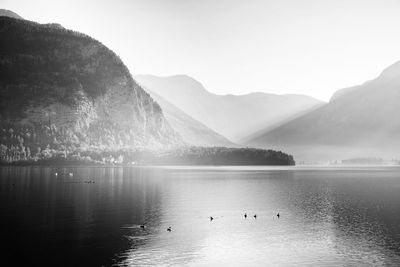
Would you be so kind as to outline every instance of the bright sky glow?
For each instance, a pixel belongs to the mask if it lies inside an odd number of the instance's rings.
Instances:
[[[242,94],[257,91],[282,94],[292,93],[309,95],[327,101],[335,90],[358,84],[375,77],[386,67],[400,59],[400,0],[270,0],[134,0],[67,0],[63,1],[47,0],[0,0],[0,8],[10,9],[26,19],[42,23],[55,22],[71,29],[86,33],[99,40],[119,54],[133,74],[151,74],[163,76],[178,74],[186,74],[200,80],[209,91],[220,94]]]

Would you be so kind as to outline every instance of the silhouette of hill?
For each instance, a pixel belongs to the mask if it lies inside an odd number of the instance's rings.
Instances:
[[[135,78],[138,82],[164,98],[186,113],[190,116],[204,124],[216,132],[226,137],[234,142],[239,142],[255,132],[274,126],[302,112],[313,109],[322,104],[322,102],[307,96],[297,95],[278,95],[262,93],[255,93],[244,95],[218,95],[208,92],[201,83],[190,77],[185,75],[179,75],[167,77],[158,77],[150,75],[136,75]]]
[[[144,89],[150,93],[151,97],[160,105],[167,120],[174,130],[178,132],[184,141],[188,144],[196,146],[222,146],[233,147],[238,146],[231,142],[226,138],[212,130],[200,122],[194,119],[178,108],[164,99],[164,98],[153,92],[147,88]]]
[[[9,10],[4,9],[0,9],[0,17],[2,16],[18,19],[23,19],[23,18],[14,12]]]
[[[339,91],[334,95],[329,103],[317,109],[270,131],[254,138],[248,142],[249,145],[282,149],[294,153],[297,158],[309,158],[316,159],[320,158],[333,159],[339,159],[356,157],[375,156],[389,157],[397,155],[400,142],[400,120],[397,115],[400,111],[399,101],[400,97],[400,62],[397,62],[383,71],[377,78],[358,86]]]

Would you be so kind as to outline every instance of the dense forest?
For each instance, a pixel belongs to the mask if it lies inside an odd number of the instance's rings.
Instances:
[[[177,149],[160,151],[140,150],[123,149],[114,151],[100,150],[84,150],[78,149],[74,152],[58,151],[46,147],[45,149],[33,153],[28,150],[19,150],[17,146],[10,149],[1,144],[0,149],[0,164],[5,165],[49,165],[53,164],[66,165],[125,165],[129,166],[136,165],[296,165],[292,156],[279,151],[249,148],[204,147],[185,147]]]
[[[237,148],[215,147],[189,147],[165,152],[154,155],[150,155],[150,157],[144,157],[142,160],[144,164],[155,165],[295,165],[295,162],[292,156],[279,151],[250,148]]]

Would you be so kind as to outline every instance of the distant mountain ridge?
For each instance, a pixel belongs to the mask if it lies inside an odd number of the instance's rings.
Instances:
[[[151,97],[160,105],[167,120],[174,130],[178,132],[184,141],[188,144],[196,146],[215,146],[236,147],[237,145],[233,143],[226,138],[220,135],[209,128],[200,122],[194,119],[188,115],[186,113],[167,101],[162,97],[145,87],[145,90],[150,93]]]
[[[86,35],[68,30],[53,24],[40,24],[7,16],[0,16],[0,34],[2,38],[0,45],[0,72],[3,76],[0,80],[0,157],[10,160],[44,155],[43,150],[53,153],[65,153],[69,151],[91,149],[164,148],[183,144],[182,139],[171,127],[166,120],[159,105],[132,78],[127,68],[116,54],[96,40]]]
[[[160,77],[149,75],[135,75],[134,77],[138,82],[164,98],[195,119],[201,122],[215,131],[233,141],[238,142],[257,131],[270,127],[292,117],[301,112],[313,109],[322,104],[322,102],[307,96],[297,95],[278,95],[262,93],[253,93],[245,95],[218,95],[208,92],[201,83],[190,77],[185,75],[178,75],[166,77]]]
[[[379,156],[393,157],[397,155],[400,148],[400,120],[397,115],[400,111],[400,61],[386,68],[377,78],[360,85],[339,91],[335,94],[329,103],[311,112],[289,122],[264,134],[249,140],[248,145],[282,149],[295,153],[296,157],[313,158],[340,159],[352,157]]]

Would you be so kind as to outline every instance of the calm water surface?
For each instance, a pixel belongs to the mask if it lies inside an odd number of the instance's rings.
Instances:
[[[13,261],[14,265],[33,263],[56,266],[137,266],[150,265],[228,266],[264,266],[268,265],[299,266],[400,266],[400,168],[393,167],[381,168],[258,168],[247,167],[183,168],[85,168],[3,167],[0,171],[0,227],[2,261]],[[145,231],[139,227],[143,222],[146,226]],[[250,216],[246,219],[242,216],[245,212]],[[171,232],[165,231],[169,227],[173,228]]]

